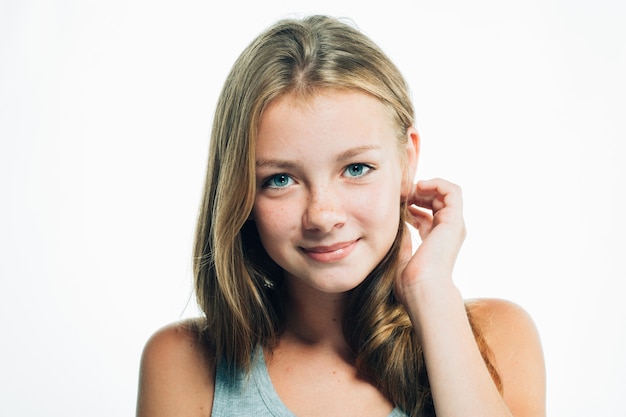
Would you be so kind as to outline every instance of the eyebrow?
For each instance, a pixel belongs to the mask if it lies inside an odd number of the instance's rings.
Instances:
[[[337,161],[343,161],[351,159],[359,155],[368,151],[375,150],[379,150],[381,147],[378,145],[361,145],[347,150],[338,155]]]
[[[285,160],[273,159],[257,159],[255,163],[257,168],[267,167],[280,168],[294,168],[298,165],[293,162]]]
[[[297,167],[298,164],[292,161],[287,160],[275,159],[258,159],[254,162],[257,168],[270,167],[284,169],[291,169]],[[354,157],[371,150],[379,150],[381,146],[377,145],[361,145],[347,150],[341,153],[337,156],[336,160],[340,162],[352,159]]]

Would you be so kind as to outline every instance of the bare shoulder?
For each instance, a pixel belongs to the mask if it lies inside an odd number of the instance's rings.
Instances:
[[[491,351],[493,362],[501,379],[503,387],[503,397],[514,417],[545,417],[545,367],[542,348],[538,332],[533,320],[526,310],[512,302],[500,299],[475,299],[466,303],[474,323],[478,328]]]
[[[184,416],[210,416],[212,403],[214,382],[214,367],[210,358],[199,337],[198,322],[191,320],[172,324],[162,328],[153,334],[146,344],[143,351],[140,368],[137,413],[137,417]]]

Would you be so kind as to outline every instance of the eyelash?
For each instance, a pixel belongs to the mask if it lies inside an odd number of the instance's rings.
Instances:
[[[284,173],[280,173],[269,176],[262,184],[262,187],[265,188],[280,189],[285,188],[290,185],[293,180],[289,174]],[[354,176],[348,176],[348,178],[357,179],[369,174],[375,168],[369,164],[363,163],[351,163],[343,169],[342,173],[347,173],[351,169],[358,168],[362,170],[361,174]],[[289,182],[288,184],[281,186],[273,185],[270,183],[278,179]]]

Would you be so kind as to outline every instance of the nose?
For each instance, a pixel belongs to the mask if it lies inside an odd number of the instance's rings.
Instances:
[[[310,191],[307,201],[307,205],[303,215],[303,226],[306,231],[313,232],[327,233],[344,225],[346,220],[346,214],[340,193],[330,187],[321,187]]]

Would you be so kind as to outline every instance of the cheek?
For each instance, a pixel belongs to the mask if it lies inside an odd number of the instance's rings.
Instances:
[[[353,213],[363,221],[369,223],[374,223],[379,227],[388,226],[396,231],[399,220],[401,196],[399,187],[386,187],[384,188],[372,188],[367,192],[355,193],[349,200],[348,204],[354,208]]]
[[[273,237],[283,235],[285,232],[293,227],[294,220],[293,218],[295,211],[290,209],[289,205],[283,203],[277,204],[267,200],[256,200],[253,210],[253,216],[260,237],[264,245],[268,242],[273,241]]]

